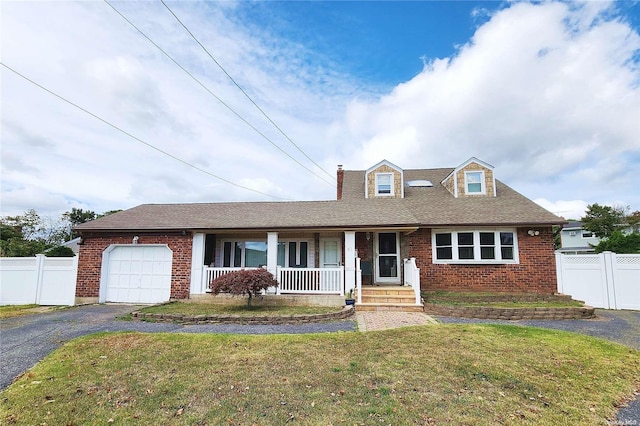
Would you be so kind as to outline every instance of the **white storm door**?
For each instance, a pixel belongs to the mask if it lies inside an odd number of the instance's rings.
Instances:
[[[375,248],[376,256],[375,281],[381,283],[400,284],[400,273],[399,269],[400,261],[400,247],[398,233],[394,232],[382,232],[376,234]]]
[[[341,250],[340,239],[336,238],[329,238],[325,239],[320,239],[320,268],[338,268],[341,263]]]

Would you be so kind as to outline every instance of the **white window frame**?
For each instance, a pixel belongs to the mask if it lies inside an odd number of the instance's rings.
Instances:
[[[519,252],[517,234],[517,230],[513,228],[473,228],[471,229],[458,228],[454,229],[432,229],[432,263],[438,264],[519,264]],[[458,233],[474,233],[473,239],[474,259],[459,259],[458,244]],[[481,254],[480,233],[486,233],[491,232],[495,233],[494,243],[496,259],[482,259]],[[451,234],[451,241],[452,259],[437,259],[436,234]],[[513,259],[502,259],[502,247],[500,243],[500,232],[507,232],[513,234]]]
[[[581,237],[584,239],[591,239],[596,237],[594,233],[590,231],[583,229],[581,231]],[[590,235],[585,235],[585,234],[589,234]]]
[[[470,170],[464,172],[465,180],[465,195],[486,195],[486,178],[484,170]],[[469,191],[469,184],[472,183],[476,184],[478,182],[469,182],[469,174],[480,174],[480,184],[481,190],[478,192],[473,192]]]
[[[267,244],[267,240],[258,238],[249,238],[245,239],[222,239],[220,242],[220,251],[216,253],[216,265],[220,264],[220,267],[234,267],[235,261],[235,243],[241,243],[241,258],[240,267],[245,268],[246,266],[246,255],[245,251],[247,242],[258,242]],[[290,253],[289,243],[296,243],[296,261],[298,265],[300,262],[300,243],[304,242],[307,243],[307,267],[310,268],[314,267],[314,261],[313,240],[307,239],[288,239],[284,240],[278,240],[278,244],[284,244],[285,252],[284,251],[285,261],[285,265],[278,265],[284,267],[297,267],[289,265],[289,251]],[[225,243],[231,243],[230,262],[230,266],[224,266],[224,249]],[[267,250],[267,257],[268,255],[268,248]]]
[[[308,239],[288,239],[284,240],[278,240],[278,244],[284,244],[284,261],[285,265],[277,265],[283,267],[299,267],[295,265],[291,266],[289,263],[290,243],[296,243],[296,264],[300,264],[300,247],[302,242],[307,243],[307,268],[313,268],[314,264],[313,241]]]
[[[375,176],[375,192],[376,196],[382,196],[380,197],[389,196],[394,196],[394,173],[388,172],[384,172],[386,173],[376,173]],[[383,176],[389,176],[390,193],[381,193],[379,189],[379,178]]]
[[[250,239],[225,239],[221,240],[220,247],[219,261],[220,267],[235,267],[235,244],[237,243],[241,244],[241,256],[240,267],[244,268],[248,266],[246,266],[246,243],[250,242],[263,243],[267,244],[267,241],[264,239],[248,238]],[[230,262],[230,266],[224,266],[224,247],[226,242],[231,243]],[[266,266],[266,258],[265,260],[264,266]],[[218,258],[218,255],[215,256]]]

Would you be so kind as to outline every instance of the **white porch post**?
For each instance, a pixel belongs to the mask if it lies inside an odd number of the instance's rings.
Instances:
[[[267,232],[267,269],[274,277],[274,279],[278,280],[277,262],[278,240],[278,232]],[[277,295],[279,292],[279,285],[275,290]],[[267,291],[272,291],[273,289],[271,288]]]
[[[190,294],[201,294],[205,293],[205,289],[202,276],[204,264],[205,234],[203,233],[195,233],[194,232],[192,242],[191,278],[190,283]]]
[[[277,261],[278,241],[278,232],[267,232],[267,270],[275,276],[276,276]]]
[[[345,231],[345,287],[344,291],[347,293],[351,290],[355,290],[356,279],[355,275],[356,271],[356,258],[355,235],[355,231]]]

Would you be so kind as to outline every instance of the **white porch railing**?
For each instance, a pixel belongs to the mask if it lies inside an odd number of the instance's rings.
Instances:
[[[404,259],[404,284],[410,286],[414,289],[415,296],[417,305],[421,305],[420,280],[420,269],[416,265],[415,258],[411,257],[413,258],[408,259]]]
[[[304,293],[305,294],[333,294],[344,295],[344,267],[334,268],[290,268],[278,267],[275,278],[279,282],[279,286],[275,290],[276,294]],[[258,269],[256,268],[226,267],[204,267],[202,288],[207,292],[210,292],[210,284],[212,280],[222,275],[235,271],[246,269]]]
[[[361,259],[357,256],[355,260],[356,262],[356,278],[355,282],[356,290],[355,288],[356,298],[356,303],[361,305],[362,301],[362,280]]]
[[[257,268],[253,268],[231,267],[205,267],[203,275],[203,287],[207,292],[211,292],[210,285],[211,281],[221,276],[231,272],[243,270],[254,269],[259,269]]]
[[[277,289],[277,294],[292,293],[321,294],[344,294],[344,267],[334,268],[290,268],[278,267],[276,280],[280,283]]]

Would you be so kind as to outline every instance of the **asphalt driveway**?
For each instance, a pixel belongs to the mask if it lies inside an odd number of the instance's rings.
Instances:
[[[125,315],[137,309],[137,306],[127,305],[102,305],[80,306],[44,313],[4,319],[0,320],[0,390],[9,386],[14,378],[34,365],[64,343],[77,337],[99,332],[128,331],[151,332],[266,334],[291,334],[348,331],[355,331],[357,327],[354,320],[345,320],[312,324],[290,325],[246,325],[224,324],[188,325],[118,320],[117,317]]]

